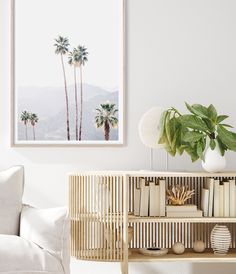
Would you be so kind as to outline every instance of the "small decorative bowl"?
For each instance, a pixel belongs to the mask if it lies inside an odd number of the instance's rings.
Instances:
[[[168,253],[168,249],[164,248],[153,247],[149,248],[143,248],[139,249],[139,253],[144,254],[142,255],[157,256],[162,256],[167,254]]]

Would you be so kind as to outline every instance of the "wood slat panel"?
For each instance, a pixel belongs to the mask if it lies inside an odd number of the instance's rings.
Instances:
[[[124,173],[106,173],[85,173],[69,175],[69,206],[71,222],[71,255],[79,259],[105,261],[123,261],[128,263],[128,249],[146,248],[154,245],[169,248],[177,241],[183,242],[186,248],[191,249],[195,240],[203,240],[206,244],[207,249],[211,247],[210,238],[210,234],[215,224],[219,223],[227,225],[231,233],[232,239],[231,248],[236,248],[236,218],[216,218],[212,217],[196,218],[177,218],[155,217],[139,217],[132,215],[134,208],[134,192],[141,176],[151,182],[156,182],[160,179],[166,179],[166,188],[170,188],[174,185],[179,184],[195,190],[195,195],[187,202],[195,204],[200,208],[201,198],[201,191],[208,177],[223,179],[236,179],[236,173],[213,174],[199,173],[142,173],[132,172],[128,175]],[[128,225],[133,227],[134,233],[131,242],[128,247]]]

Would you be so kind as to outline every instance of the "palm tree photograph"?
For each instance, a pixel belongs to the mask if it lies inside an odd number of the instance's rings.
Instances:
[[[67,54],[69,50],[68,48],[69,46],[69,42],[67,38],[66,37],[58,36],[57,40],[56,38],[55,41],[56,42],[54,45],[56,48],[55,53],[60,56],[62,67],[64,84],[65,96],[66,115],[66,124],[67,136],[67,140],[70,140],[70,132],[69,113],[69,106],[68,99],[67,82],[66,77],[65,66],[63,56]]]
[[[110,137],[110,132],[111,128],[116,128],[118,124],[118,119],[116,114],[118,111],[119,110],[115,108],[115,104],[109,103],[111,102],[105,102],[107,103],[100,104],[100,107],[96,109],[97,113],[95,117],[95,123],[97,128],[102,128],[104,132],[104,139],[107,141],[109,141]]]
[[[28,140],[28,130],[27,128],[29,120],[29,112],[25,111],[22,111],[21,115],[20,116],[21,123],[22,121],[24,125],[25,135],[25,140]]]
[[[51,0],[46,2],[39,0],[15,0],[14,11],[14,74],[14,88],[13,92],[14,104],[13,110],[14,124],[13,145],[102,145],[106,144],[119,145],[123,143],[123,62],[123,20],[123,0]],[[96,24],[91,24],[91,15]],[[83,11],[78,16],[78,10]]]
[[[39,118],[38,118],[37,114],[33,113],[30,113],[29,116],[29,120],[31,124],[32,128],[33,135],[33,139],[34,141],[36,140],[35,127],[38,122],[39,122]]]

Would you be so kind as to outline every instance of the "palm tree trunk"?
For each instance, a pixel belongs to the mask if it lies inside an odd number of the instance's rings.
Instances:
[[[82,71],[82,63],[80,66],[80,108],[81,106],[80,111],[80,119],[79,134],[79,140],[81,140],[82,130],[83,113],[83,86]]]
[[[33,140],[36,140],[35,135],[35,128],[36,127],[32,126],[33,130]]]
[[[78,101],[77,86],[77,79],[76,72],[76,68],[74,65],[74,74],[75,90],[75,113],[76,111],[75,116],[75,126],[76,136],[76,140],[78,140]]]
[[[28,139],[27,126],[26,122],[25,124],[25,137],[27,141]]]
[[[110,128],[109,123],[106,121],[104,126],[105,140],[108,141],[109,140]]]
[[[61,60],[63,72],[64,82],[65,91],[66,107],[66,119],[67,135],[67,140],[70,140],[70,132],[69,117],[69,113],[68,98],[67,84],[66,79],[65,67],[64,66],[63,56],[61,53]]]

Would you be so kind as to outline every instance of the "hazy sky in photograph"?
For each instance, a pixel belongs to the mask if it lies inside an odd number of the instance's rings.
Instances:
[[[15,50],[16,56],[16,86],[58,87],[63,85],[62,71],[60,59],[55,53],[54,40],[59,35],[68,37],[72,48],[80,44],[86,46],[89,53],[87,62],[84,68],[84,82],[94,85],[111,89],[112,90],[119,87],[120,83],[121,41],[121,0],[20,0],[16,0],[16,18],[15,22],[16,32]],[[73,84],[73,68],[67,65],[67,57],[65,57],[68,84]]]

